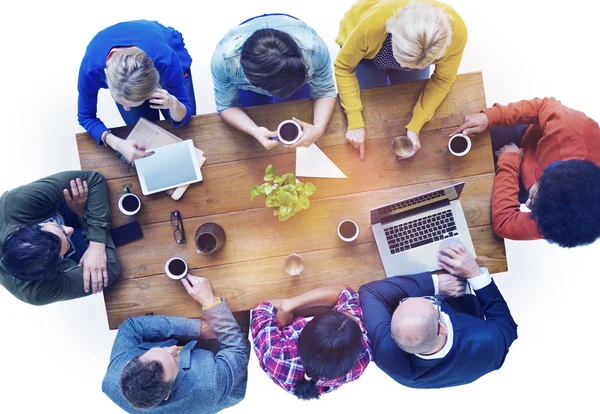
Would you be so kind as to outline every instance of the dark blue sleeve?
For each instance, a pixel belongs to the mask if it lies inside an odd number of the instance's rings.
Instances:
[[[171,119],[173,126],[178,127],[188,122],[192,114],[192,107],[185,88],[183,71],[178,57],[175,51],[171,51],[172,55],[170,59],[170,63],[165,65],[159,69],[162,87],[179,100],[186,107],[186,115],[180,122],[176,122]]]
[[[383,340],[390,335],[390,324],[392,315],[401,300],[407,297],[434,295],[434,287],[431,273],[427,272],[418,274],[405,276],[397,276],[378,281],[374,281],[360,287],[359,292],[359,296],[365,320],[365,323],[375,357],[377,356],[377,351]]]
[[[90,73],[85,73],[83,62],[79,72],[78,85],[78,111],[77,115],[79,124],[101,145],[100,138],[103,132],[108,129],[97,116],[97,109],[98,91],[103,80],[101,78],[102,74],[94,72]]]
[[[507,304],[494,281],[483,288],[476,291],[476,296],[480,303],[486,319],[486,324],[492,332],[493,339],[496,350],[496,357],[495,366],[497,370],[503,363],[510,346],[517,338],[517,325],[512,317]]]

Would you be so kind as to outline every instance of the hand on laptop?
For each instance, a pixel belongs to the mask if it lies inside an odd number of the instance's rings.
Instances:
[[[466,278],[467,279],[475,277],[480,275],[479,267],[472,255],[461,246],[457,245],[451,245],[439,251],[438,256],[438,262],[441,267],[452,275]]]
[[[448,274],[444,273],[438,275],[438,294],[444,296],[458,297],[464,295],[466,287],[466,279]]]

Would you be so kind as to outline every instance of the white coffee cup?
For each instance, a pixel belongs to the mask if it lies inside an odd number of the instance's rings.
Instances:
[[[348,219],[346,219],[339,223],[339,224],[337,228],[337,233],[340,239],[346,242],[351,242],[357,239],[358,236],[360,232],[360,229],[358,225],[355,221]],[[342,225],[346,223],[352,224],[355,228],[355,232],[352,236],[348,237],[345,237],[349,235],[347,234],[342,234],[341,229]]]
[[[456,134],[451,137],[448,143],[448,148],[450,152],[451,153],[456,156],[463,156],[467,154],[470,150],[472,146],[472,144],[470,138],[466,135],[459,133],[460,134]],[[457,152],[452,149],[451,144],[455,137],[461,137],[465,139],[467,144],[467,147],[461,152]]]
[[[120,198],[118,202],[118,207],[120,211],[124,214],[128,216],[132,216],[136,214],[140,211],[141,207],[141,202],[140,198],[136,195],[132,193],[128,192],[125,192]],[[138,207],[133,211],[129,211],[123,207],[123,201],[128,197],[134,197],[136,198],[138,203]]]
[[[177,280],[183,279],[187,274],[188,272],[188,266],[186,262],[183,258],[179,257],[173,257],[166,262],[165,267],[165,272],[170,279]],[[184,269],[183,273],[179,274],[175,274],[171,271],[170,267],[171,263],[175,260],[180,260],[182,261],[184,265]]]
[[[285,145],[292,145],[296,143],[300,140],[303,135],[303,131],[301,127],[296,121],[292,120],[286,120],[282,122],[278,126],[277,130],[278,140]],[[282,138],[281,134],[281,130],[286,124],[291,124],[295,126],[296,127],[298,132],[296,136],[293,140],[286,140]]]

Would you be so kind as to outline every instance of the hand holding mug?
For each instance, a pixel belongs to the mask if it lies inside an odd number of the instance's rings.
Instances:
[[[181,282],[188,293],[191,297],[199,303],[202,307],[208,306],[216,302],[216,298],[212,287],[208,279],[201,277],[195,276],[188,273],[186,277],[180,280]]]

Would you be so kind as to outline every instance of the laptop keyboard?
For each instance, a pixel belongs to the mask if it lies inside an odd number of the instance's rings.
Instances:
[[[438,190],[424,195],[415,197],[408,199],[380,208],[379,210],[381,213],[385,213],[390,212],[395,210],[414,206],[420,204],[424,202],[445,196],[445,192],[442,190]]]
[[[456,225],[450,208],[449,209],[438,213],[393,226],[384,229],[391,255],[441,240],[458,235]]]

